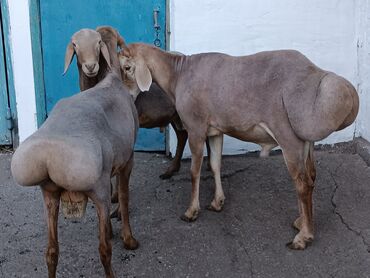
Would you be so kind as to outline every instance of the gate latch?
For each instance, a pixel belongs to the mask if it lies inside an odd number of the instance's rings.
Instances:
[[[159,8],[155,8],[153,11],[154,29],[155,29],[156,37],[153,43],[154,43],[155,46],[160,47],[161,47],[161,41],[159,37],[160,35],[160,31],[161,29],[159,23],[158,25],[158,20]]]

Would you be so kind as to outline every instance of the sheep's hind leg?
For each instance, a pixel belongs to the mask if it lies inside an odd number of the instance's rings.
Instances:
[[[48,270],[48,277],[52,278],[56,277],[56,272],[58,261],[59,253],[58,236],[57,227],[59,207],[61,191],[54,183],[49,182],[42,186],[41,187],[42,191],[44,200],[45,208],[47,215],[48,239],[48,244],[46,252],[46,259]]]
[[[160,175],[161,180],[162,179],[168,179],[173,176],[174,173],[179,171],[179,170],[181,166],[181,160],[185,146],[187,141],[188,135],[186,130],[179,130],[174,123],[171,123],[172,127],[173,127],[176,134],[177,140],[177,145],[176,152],[175,156],[171,162],[170,166],[167,168],[166,172]]]
[[[311,242],[314,239],[313,230],[312,192],[313,194],[314,183],[316,174],[313,157],[313,143],[306,142],[305,146],[306,152],[304,148],[294,153],[283,149],[284,157],[290,174],[295,184],[298,195],[299,209],[300,215],[293,224],[299,231],[292,242],[287,245],[292,249],[301,250],[306,248],[307,243]]]
[[[113,278],[114,275],[111,263],[112,249],[110,238],[112,233],[112,228],[110,219],[109,214],[111,201],[110,190],[109,190],[110,183],[108,176],[105,183],[99,185],[98,189],[106,189],[108,190],[93,191],[89,193],[89,196],[95,204],[99,221],[99,250],[100,258],[104,268],[105,273],[107,278]]]
[[[306,149],[307,147],[309,148],[306,154],[307,158],[306,161],[305,168],[308,174],[312,181],[312,184],[314,184],[316,177],[316,172],[313,154],[314,147],[314,143],[310,142],[312,143],[306,143]],[[300,216],[293,222],[293,227],[297,229],[297,230],[301,230],[302,228],[302,223],[303,219],[302,214],[303,209],[302,204],[299,200],[298,204]]]

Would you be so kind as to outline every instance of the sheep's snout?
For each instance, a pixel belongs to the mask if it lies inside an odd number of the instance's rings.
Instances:
[[[92,63],[84,63],[82,68],[86,76],[90,77],[94,77],[98,74],[99,68],[99,64],[96,62]]]

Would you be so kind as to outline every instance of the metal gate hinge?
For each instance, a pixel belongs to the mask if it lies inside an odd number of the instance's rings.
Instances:
[[[6,116],[5,118],[7,122],[7,126],[8,130],[12,130],[14,126],[13,123],[13,119],[10,107],[7,107]]]

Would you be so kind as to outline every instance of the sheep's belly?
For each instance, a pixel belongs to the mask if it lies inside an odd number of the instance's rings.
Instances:
[[[246,141],[253,142],[257,144],[278,144],[273,133],[265,123],[262,122],[249,128],[245,130],[237,130],[235,129],[230,132],[225,133],[230,136],[234,137],[240,140]]]

